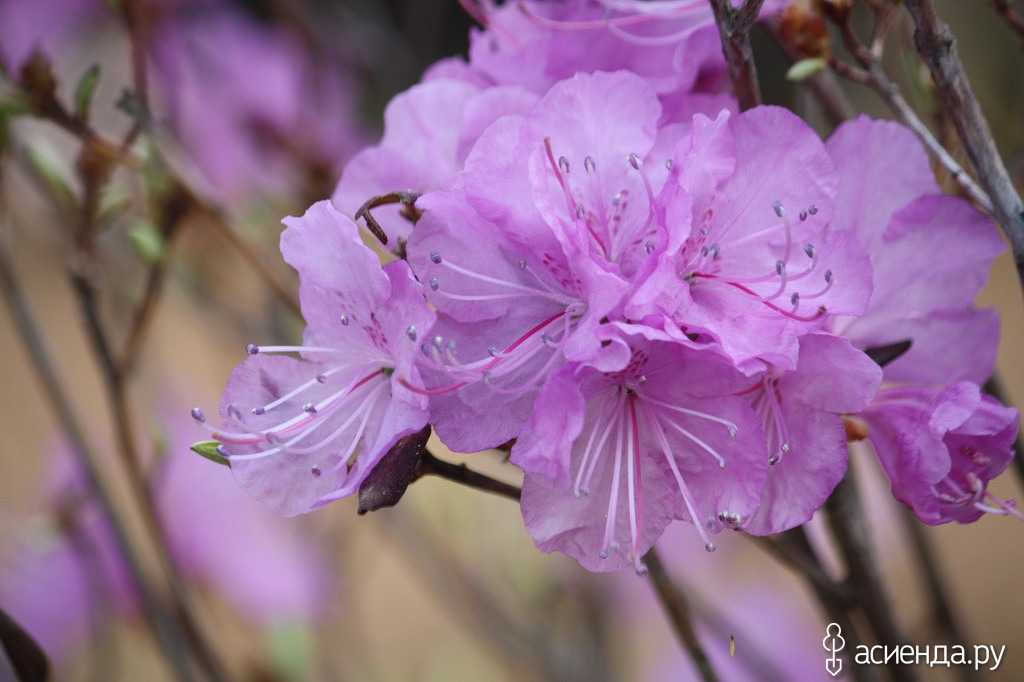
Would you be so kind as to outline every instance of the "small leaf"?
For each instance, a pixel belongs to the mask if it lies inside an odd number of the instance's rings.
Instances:
[[[230,461],[218,450],[221,444],[217,441],[200,441],[191,446],[192,451],[209,460],[222,465],[229,467],[231,466]]]
[[[160,262],[164,249],[164,240],[151,222],[139,218],[129,231],[129,236],[138,255],[147,265],[152,266]]]
[[[76,117],[83,122],[88,120],[90,112],[92,100],[100,81],[101,71],[99,64],[95,64],[84,73],[76,88],[74,97]]]
[[[112,185],[107,187],[102,196],[96,222],[100,230],[107,230],[127,215],[134,203],[133,198],[124,193],[118,185]]]
[[[800,82],[812,76],[825,70],[828,63],[825,59],[818,57],[802,59],[794,63],[789,69],[786,74],[787,80],[794,82]]]
[[[43,147],[34,146],[25,148],[24,157],[30,170],[37,180],[59,206],[65,210],[70,212],[77,210],[77,200],[73,191],[58,166],[59,162],[55,160],[56,154],[49,149]]]

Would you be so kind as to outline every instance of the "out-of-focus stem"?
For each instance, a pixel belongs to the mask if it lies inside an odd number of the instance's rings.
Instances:
[[[997,11],[1014,31],[1024,40],[1024,18],[1015,12],[1009,1],[1005,0],[993,0],[993,4]]]
[[[88,444],[71,408],[43,340],[21,293],[4,242],[0,239],[0,281],[17,328],[42,382],[47,396],[62,426],[70,439],[81,462],[88,486],[93,492],[114,534],[116,545],[151,626],[171,666],[182,681],[195,679],[186,661],[181,634],[169,620],[153,588],[145,578],[138,558],[134,552],[123,524],[115,509],[110,495],[98,473],[97,459]]]
[[[903,645],[909,641],[896,623],[891,603],[887,595],[878,570],[878,563],[871,546],[867,521],[853,478],[853,461],[851,460],[847,475],[839,484],[825,505],[833,535],[850,575],[850,580],[856,591],[857,599],[873,630],[883,645],[893,646]],[[896,665],[889,668],[893,679],[912,682],[918,679],[911,666]]]
[[[693,627],[691,610],[688,601],[680,588],[671,579],[655,548],[653,546],[643,558],[653,588],[667,615],[680,642],[689,654],[697,667],[702,679],[706,682],[715,682],[719,679],[714,670],[707,655],[697,637]]]
[[[976,172],[980,183],[992,201],[993,214],[1000,223],[1011,244],[1019,278],[1024,287],[1024,203],[1015,188],[995,145],[988,123],[973,92],[958,53],[955,39],[947,24],[939,17],[932,0],[906,0],[905,4],[913,19],[916,27],[914,37],[918,50],[928,65],[937,89]]]
[[[733,8],[730,0],[710,0],[718,28],[729,73],[741,110],[746,110],[761,104],[761,96],[749,36],[749,32],[758,17],[764,0],[748,0],[738,9]]]
[[[851,616],[856,607],[851,602],[836,600],[831,591],[823,589],[820,584],[808,578],[809,585],[815,593],[830,623],[836,623],[840,627],[846,643],[843,652],[848,663],[846,667],[856,682],[876,682],[879,677],[874,668],[870,666],[851,664],[852,653],[861,646],[863,639],[855,621]],[[789,551],[805,555],[812,558],[818,570],[824,573],[824,568],[814,551],[804,529],[783,532],[780,543],[788,547]]]
[[[919,567],[925,579],[925,588],[931,603],[931,615],[951,642],[956,643],[967,641],[954,616],[939,575],[939,566],[923,532],[923,525],[911,510],[904,508],[900,511],[911,540],[911,546],[916,556]]]

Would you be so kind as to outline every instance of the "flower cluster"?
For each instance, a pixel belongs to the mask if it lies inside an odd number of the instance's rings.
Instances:
[[[806,523],[846,473],[848,450],[844,418],[859,414],[900,498],[930,524],[1015,509],[987,494],[986,482],[1007,466],[1019,415],[978,392],[993,369],[997,316],[971,306],[1001,245],[995,226],[963,201],[940,194],[919,144],[904,127],[863,118],[842,125],[826,143],[793,113],[773,106],[740,112],[720,90],[720,58],[704,46],[711,14],[704,3],[616,3],[632,10],[608,15],[606,3],[528,3],[487,9],[487,30],[474,35],[469,61],[441,62],[422,83],[391,102],[383,141],[350,161],[332,199],[289,221],[281,242],[284,256],[299,272],[307,332],[302,347],[255,348],[233,375],[222,403],[223,426],[211,428],[240,483],[283,514],[301,513],[353,492],[394,443],[429,423],[449,448],[469,453],[512,443],[510,459],[523,470],[522,517],[540,549],[568,553],[589,570],[644,569],[642,557],[673,519],[692,523],[709,551],[723,528],[769,535]],[[394,190],[416,191],[415,209],[382,220],[403,257],[382,267],[350,218],[370,196]],[[299,352],[303,360],[269,355],[272,351]]]

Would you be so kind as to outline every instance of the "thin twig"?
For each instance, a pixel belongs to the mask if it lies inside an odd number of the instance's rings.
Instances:
[[[840,627],[846,643],[842,653],[848,662],[847,669],[857,682],[876,682],[879,677],[872,666],[849,664],[853,652],[859,649],[864,639],[851,615],[854,610],[849,603],[838,602],[830,591],[822,589],[819,583],[808,579],[808,583],[816,595],[830,623],[836,623]],[[790,548],[791,553],[800,553],[813,558],[817,565],[818,570],[824,572],[824,568],[814,551],[804,528],[784,532],[779,541]]]
[[[689,654],[697,667],[702,679],[706,682],[717,682],[718,678],[703,647],[700,643],[693,628],[691,611],[688,601],[680,588],[672,581],[654,546],[644,555],[643,562],[647,568],[651,583],[672,625],[677,638]]]
[[[811,89],[820,102],[832,126],[836,126],[856,116],[856,111],[845,92],[841,89],[834,72],[830,70],[825,70],[811,76],[802,82]],[[776,45],[790,62],[794,62],[800,57],[794,47],[783,40],[780,30],[780,26],[778,20],[770,20],[765,23],[769,33]]]
[[[131,64],[132,68],[133,98],[139,110],[134,118],[133,125],[123,139],[121,148],[127,150],[134,143],[150,116],[146,54],[146,33],[145,16],[147,9],[139,0],[125,0],[123,11],[127,26],[130,42]]]
[[[418,575],[430,585],[444,603],[469,624],[474,634],[480,635],[517,672],[529,672],[526,678],[549,680],[580,679],[602,679],[579,676],[579,671],[571,669],[572,658],[564,656],[563,649],[546,626],[551,624],[543,617],[536,620],[529,618],[531,611],[515,612],[508,608],[504,599],[482,580],[480,571],[473,570],[442,545],[438,539],[411,514],[405,513],[399,508],[396,512],[373,516],[398,536],[398,545],[409,557]]]
[[[878,563],[871,546],[867,522],[853,478],[853,462],[851,459],[846,477],[841,481],[825,505],[831,529],[857,594],[858,601],[874,632],[883,644],[891,646],[903,645],[909,641],[899,627],[895,619],[893,610],[878,571]],[[918,679],[916,673],[908,666],[895,665],[889,668],[894,679],[910,682]]]
[[[503,496],[518,501],[520,500],[522,491],[519,487],[502,482],[480,473],[467,468],[465,464],[453,464],[438,458],[427,450],[422,454],[417,470],[417,476],[434,475],[474,488]]]
[[[873,31],[870,49],[861,44],[848,21],[842,25],[842,34],[847,47],[863,68],[858,68],[843,62],[833,55],[829,62],[832,70],[845,79],[871,88],[918,137],[932,155],[946,170],[967,196],[984,211],[993,215],[993,205],[988,195],[960,165],[934,135],[904,98],[897,84],[887,77],[881,62],[884,38],[892,15],[888,12],[881,12]]]
[[[161,203],[159,219],[162,246],[159,258],[149,269],[143,296],[135,308],[126,338],[117,357],[118,371],[126,377],[133,369],[161,296],[166,273],[170,263],[172,254],[171,243],[185,226],[188,213],[188,205],[180,191],[172,191]],[[175,185],[176,190],[181,186]]]
[[[208,222],[243,258],[249,265],[264,281],[285,307],[298,317],[302,317],[301,307],[292,293],[281,284],[262,259],[242,237],[237,233],[220,213],[211,207],[203,203],[195,195],[190,194],[198,211],[208,218]]]
[[[786,540],[789,536],[800,533],[796,529],[778,534],[773,538],[747,535],[755,544],[783,565],[801,575],[811,583],[819,593],[826,594],[838,608],[847,609],[854,603],[854,595],[848,584],[837,582],[827,575],[817,558],[810,549]]]
[[[996,10],[1013,30],[1018,34],[1022,41],[1024,41],[1024,18],[1018,15],[1007,0],[993,0],[993,4]]]
[[[171,666],[182,681],[195,679],[185,659],[181,635],[169,620],[154,590],[145,578],[138,558],[134,552],[121,519],[114,506],[109,492],[103,483],[98,471],[97,458],[89,446],[67,399],[43,339],[22,295],[4,242],[0,239],[0,281],[15,323],[44,387],[47,396],[82,465],[87,484],[92,491],[112,529],[117,547],[133,585],[141,600],[145,614]]]
[[[730,0],[710,0],[718,28],[729,73],[740,107],[744,111],[761,104],[761,96],[749,37],[749,33],[760,12],[764,0],[748,0],[738,9],[733,8]]]
[[[972,90],[965,70],[959,57],[955,39],[949,28],[938,15],[932,0],[906,0],[906,5],[916,25],[914,37],[918,50],[928,65],[934,82],[976,172],[980,183],[992,201],[994,216],[1001,225],[1011,244],[1019,279],[1024,287],[1024,203],[1015,188],[995,145],[988,123]]]
[[[939,573],[939,564],[925,537],[922,523],[909,508],[903,507],[901,511],[904,526],[909,533],[912,548],[925,579],[924,585],[931,603],[930,616],[953,644],[968,641],[956,621]],[[964,668],[963,674],[964,679],[971,678]]]

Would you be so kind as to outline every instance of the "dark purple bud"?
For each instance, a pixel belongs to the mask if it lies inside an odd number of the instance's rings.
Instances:
[[[358,494],[358,515],[396,505],[404,494],[409,484],[417,478],[417,469],[431,432],[431,428],[428,424],[419,432],[402,438],[388,451],[360,486]]]

